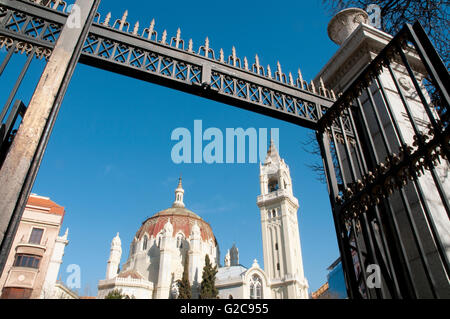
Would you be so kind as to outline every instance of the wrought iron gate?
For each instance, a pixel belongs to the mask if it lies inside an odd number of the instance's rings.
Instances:
[[[448,183],[445,190],[438,169],[448,169],[449,139],[449,94],[449,75],[445,67],[419,24],[407,25],[382,51],[339,98],[330,110],[319,120],[317,138],[320,143],[326,169],[335,223],[350,298],[449,298],[449,276],[448,247],[443,246],[442,237],[450,229],[438,229],[439,220],[449,219],[449,204]],[[382,284],[381,289],[369,288],[367,270],[372,263],[380,267]],[[434,99],[429,99],[428,91],[413,68],[424,68],[434,89]],[[413,87],[412,92],[406,92],[399,80],[399,73],[408,76]],[[395,87],[395,95],[388,90],[382,82],[390,81]],[[348,136],[344,127],[354,133],[354,137]],[[438,194],[432,203],[429,193]],[[336,131],[336,127],[341,129],[341,133]]]
[[[175,37],[169,38],[166,31],[157,33],[154,20],[143,30],[137,22],[132,28],[127,19],[127,12],[119,19],[113,21],[108,13],[103,19],[97,11],[99,0],[78,0],[89,4],[82,30],[75,36],[68,28],[67,4],[59,0],[0,0],[0,48],[6,48],[8,53],[0,65],[0,77],[15,53],[27,54],[27,59],[1,113],[0,155],[0,178],[18,169],[13,181],[3,184],[0,188],[16,187],[16,191],[2,192],[10,197],[0,198],[0,224],[7,220],[7,226],[0,230],[0,271],[3,267],[17,226],[32,186],[73,70],[78,62],[172,88],[276,118],[315,130],[324,160],[340,251],[345,273],[349,297],[356,298],[448,297],[448,256],[439,236],[434,216],[419,178],[420,174],[430,175],[448,219],[449,208],[448,197],[437,171],[440,162],[448,159],[449,134],[448,129],[448,73],[419,25],[405,27],[342,95],[336,100],[334,92],[325,88],[322,81],[306,83],[299,69],[296,76],[284,73],[279,62],[275,71],[261,66],[257,55],[253,64],[238,57],[235,48],[227,58],[222,48],[218,53],[211,48],[209,39],[195,51],[192,40],[184,40],[179,29]],[[48,106],[49,114],[39,134],[39,138],[26,165],[20,169],[11,164],[12,153],[21,156],[14,144],[15,131],[28,108],[19,100],[13,103],[24,76],[33,60],[39,58],[53,63],[59,49],[72,44],[73,48],[55,90],[57,94]],[[428,120],[419,125],[397,80],[394,66],[403,65],[409,75]],[[401,106],[391,104],[380,79],[381,71],[391,75],[413,132],[414,143],[404,136],[404,129],[395,118],[393,109]],[[429,100],[428,96],[409,61],[411,51],[418,54],[440,99]],[[382,273],[382,289],[367,287],[367,266],[371,264],[379,265]],[[35,108],[31,100],[28,110]],[[385,128],[388,119],[389,133]]]

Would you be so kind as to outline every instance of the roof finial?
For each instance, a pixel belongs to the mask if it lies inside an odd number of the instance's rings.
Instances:
[[[173,207],[184,208],[185,206],[183,200],[184,194],[184,190],[182,187],[182,177],[180,174],[178,185],[175,191],[175,200],[172,206]]]

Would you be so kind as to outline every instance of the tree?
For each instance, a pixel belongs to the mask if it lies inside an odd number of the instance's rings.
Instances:
[[[108,293],[108,295],[104,298],[107,299],[125,299],[126,296],[122,294],[122,291],[118,289],[115,289]]]
[[[188,260],[188,254],[186,254],[185,262],[184,265],[184,269],[182,279],[177,281],[178,287],[179,289],[178,294],[179,292],[178,299],[191,299],[192,295],[191,287],[190,284],[188,276],[188,271],[189,267]]]
[[[217,265],[212,267],[208,253],[205,257],[205,265],[203,269],[200,295],[200,299],[217,299],[218,295],[218,290],[215,286],[216,275],[218,270],[217,269]]]
[[[416,20],[420,22],[433,43],[445,64],[449,67],[450,51],[450,40],[449,33],[450,21],[448,18],[448,13],[450,9],[449,2],[440,0],[345,0],[322,0],[323,4],[328,8],[329,12],[333,15],[343,9],[351,7],[357,7],[365,10],[369,4],[375,4],[379,6],[381,10],[381,22],[383,31],[393,35],[397,34],[401,29],[405,23],[413,24]]]

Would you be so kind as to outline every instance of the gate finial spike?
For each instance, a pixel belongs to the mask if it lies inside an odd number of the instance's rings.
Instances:
[[[319,94],[321,93],[321,89],[323,93],[323,96],[326,96],[326,90],[322,77],[320,77],[319,80]]]
[[[111,17],[111,12],[109,12],[106,16],[104,21],[103,24],[105,26],[109,26],[109,24]]]
[[[188,46],[188,52],[193,52],[193,40],[191,39],[189,39]]]
[[[304,88],[304,83],[302,82],[304,82],[302,74],[300,68],[298,70],[298,78],[301,90],[302,89]]]
[[[293,77],[291,72],[289,72],[289,84],[293,86],[294,84]]]
[[[272,78],[272,74],[271,69],[269,64],[267,67],[267,71],[268,77]]]
[[[162,44],[166,44],[167,35],[167,31],[165,29],[162,34],[161,42]]]
[[[336,100],[336,96],[334,90],[331,89],[330,92],[333,100]]]
[[[234,46],[232,46],[232,54],[233,66],[236,66],[236,62],[237,58],[236,54],[236,50]]]
[[[62,1],[63,0],[57,0],[54,2],[53,9],[56,10],[57,10]]]
[[[244,57],[244,69],[248,71],[249,69],[248,65],[248,61],[246,57]]]
[[[176,40],[176,48],[178,48],[181,38],[181,32],[180,28],[177,29]]]
[[[224,52],[222,48],[220,50],[220,62],[223,63],[225,62],[224,56]]]
[[[148,39],[150,40],[153,34],[154,30],[155,23],[155,19],[153,18],[150,24],[150,26],[148,30]]]
[[[137,35],[139,30],[139,21],[137,21],[134,27],[133,34],[133,35]]]
[[[281,78],[282,74],[282,72],[281,65],[279,61],[277,61],[277,67],[280,78]]]
[[[260,63],[258,54],[255,54],[255,59],[256,69],[257,69],[256,71],[259,76],[260,70]]]
[[[322,77],[319,78],[319,83],[321,88],[325,89],[325,87],[324,82]]]
[[[310,84],[311,88],[311,92],[313,93],[317,93],[316,92],[315,86],[313,80],[311,80]]]
[[[205,47],[204,45],[205,52],[205,56],[208,57],[209,57],[209,39],[210,38],[206,37],[205,42]]]
[[[125,25],[128,14],[128,10],[126,10],[123,15],[122,20],[121,18],[119,30],[122,31],[124,26]]]

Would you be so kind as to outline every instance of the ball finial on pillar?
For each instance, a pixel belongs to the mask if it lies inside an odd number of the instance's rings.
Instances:
[[[368,24],[369,20],[368,13],[361,9],[357,8],[349,8],[343,10],[339,12],[333,17],[328,26],[328,34],[331,40],[337,44],[340,45],[352,34],[361,23]]]

